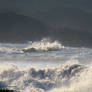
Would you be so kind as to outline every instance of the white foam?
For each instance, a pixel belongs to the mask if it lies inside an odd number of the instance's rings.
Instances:
[[[71,78],[70,85],[65,87],[66,86],[62,86],[58,88],[53,89],[50,91],[48,92],[92,92],[92,66],[87,67],[89,68],[84,69],[83,73],[82,71],[79,76],[74,76],[76,77]]]
[[[1,66],[0,69],[0,82],[4,82],[6,84],[4,85],[10,86],[14,86],[16,90],[27,90],[29,92],[29,91],[32,92],[47,92],[47,91],[61,86],[62,84],[63,86],[66,85],[66,80],[67,82],[71,81],[73,84],[73,79],[74,81],[73,76],[75,79],[76,75],[76,74],[80,74],[81,71],[85,69],[84,68],[83,66],[79,64],[74,63],[72,64],[66,64],[57,68],[52,68],[40,69],[35,67],[35,68],[30,67],[30,68],[23,70],[19,70],[15,65],[11,65]],[[50,91],[53,92],[55,91]]]
[[[30,45],[32,46],[29,46],[23,49],[24,52],[39,51],[53,51],[57,50],[64,49],[64,46],[60,43],[57,41],[52,42],[45,40],[40,40],[42,41],[34,42]]]
[[[23,53],[23,51],[12,48],[10,48],[2,47],[1,49],[0,47],[0,52],[5,53]]]

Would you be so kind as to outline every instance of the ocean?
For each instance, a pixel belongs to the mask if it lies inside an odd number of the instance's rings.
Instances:
[[[14,90],[25,92],[91,92],[92,90],[92,65],[91,67],[92,61],[92,48],[78,47],[74,47],[64,46],[58,41],[51,41],[47,39],[43,39],[40,41],[36,41],[34,42],[30,41],[23,43],[0,43],[0,86],[3,88],[10,88]]]
[[[92,0],[0,0],[0,88],[5,88],[11,89],[22,92],[92,92]]]

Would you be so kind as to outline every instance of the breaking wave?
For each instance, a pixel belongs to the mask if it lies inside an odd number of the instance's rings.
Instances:
[[[58,88],[55,88],[48,92],[92,92],[92,66],[87,67],[89,68],[84,69],[84,71],[78,76],[76,76],[72,78],[71,77],[70,84],[69,86],[62,86]]]
[[[57,41],[51,42],[46,39],[44,39],[42,40],[37,42],[33,42],[30,47],[29,45],[28,47],[23,49],[24,52],[28,52],[37,51],[54,51],[62,49],[64,49],[64,46]]]
[[[18,90],[22,90],[24,92],[91,92],[92,90],[92,68],[90,65],[89,67],[82,65],[77,62],[70,62],[72,63],[68,63],[60,66],[61,67],[55,68],[56,67],[50,68],[41,69],[34,67],[36,68],[30,67],[32,68],[28,68],[24,70],[22,70],[18,69],[15,65],[0,66],[0,83],[6,84],[5,85],[7,87],[12,87],[14,89]],[[4,85],[2,86],[3,88],[4,86]]]
[[[60,43],[58,41],[51,42],[49,40],[46,39],[44,39],[40,41],[30,42],[28,44],[27,43],[23,44],[24,45],[23,47],[25,48],[19,48],[15,46],[16,44],[12,44],[12,46],[9,44],[7,46],[2,46],[0,47],[0,51],[1,53],[25,53],[25,52],[34,52],[34,51],[57,51],[58,50],[64,49],[65,47]],[[25,45],[26,47],[24,47]],[[14,46],[15,46],[15,47]]]

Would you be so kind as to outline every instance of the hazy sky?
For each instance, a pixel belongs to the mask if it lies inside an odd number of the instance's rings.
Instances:
[[[80,32],[80,37],[81,39],[85,39],[85,35],[86,37],[86,39],[91,40],[92,38],[90,34],[91,32],[92,34],[92,0],[0,0],[0,13],[1,11],[0,17],[0,21],[1,25],[0,26],[1,30],[0,31],[3,32],[10,32],[8,36],[8,38],[10,38],[11,40],[11,36],[16,36],[14,32],[23,32],[27,32],[26,36],[24,37],[28,37],[28,34],[30,39],[29,31],[30,32],[34,32],[34,34],[36,37],[40,31],[41,34],[43,31],[44,35],[49,34],[49,32],[48,28],[52,28],[52,31],[54,28],[54,31],[57,30],[55,31],[59,30],[65,32],[65,35],[63,36],[65,40],[67,37],[67,35],[71,38],[74,31],[75,37],[74,35],[74,39],[76,36],[76,39],[79,38],[79,36],[78,32]],[[2,38],[3,39],[5,35],[5,39],[6,38],[7,35],[5,34],[1,34],[0,39]],[[61,33],[57,33],[57,38],[59,34],[60,38],[61,37]],[[2,12],[9,12],[3,14]],[[84,35],[83,36],[81,32],[83,32]],[[23,38],[25,34],[23,33]],[[16,13],[11,13],[11,12],[15,12]],[[37,30],[36,31],[36,32],[33,31]],[[26,17],[29,16],[31,17]],[[70,37],[69,35],[70,32]],[[77,33],[78,35],[75,34]],[[20,34],[19,37],[20,39]],[[39,28],[39,32],[38,31]],[[48,33],[46,33],[47,31]],[[56,36],[56,33],[55,34]],[[66,34],[66,37],[65,36]],[[34,39],[34,36],[33,37]],[[80,39],[79,40],[80,42]]]
[[[1,9],[6,9],[10,11],[13,10],[11,11],[22,12],[34,12],[32,13],[36,12],[40,12],[47,11],[50,9],[63,6],[68,7],[74,7],[86,9],[90,11],[91,11],[92,7],[91,3],[92,5],[92,0],[0,0],[0,9],[3,10]]]
[[[81,30],[82,29],[80,28],[85,29],[85,27],[88,29],[90,29],[91,25],[91,20],[89,19],[92,19],[91,17],[92,11],[92,0],[0,0],[0,9],[1,13],[3,11],[14,11],[16,13],[22,14],[28,16],[34,17],[41,20],[42,21],[46,21],[50,24],[54,24],[54,25],[62,27],[63,26],[71,27],[77,29],[77,28]]]

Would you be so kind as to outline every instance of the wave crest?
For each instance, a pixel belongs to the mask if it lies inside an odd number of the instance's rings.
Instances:
[[[81,71],[84,70],[84,66],[74,63],[76,64],[66,65],[56,68],[52,67],[54,68],[50,68],[44,69],[32,68],[32,67],[28,69],[22,71],[20,70],[15,66],[14,65],[10,67],[7,66],[6,68],[0,67],[0,81],[5,83],[8,86],[12,86],[16,87],[15,90],[31,90],[28,92],[34,92],[36,89],[36,92],[42,91],[43,92],[50,90],[56,87],[58,87],[62,85],[66,85],[70,80],[78,74],[80,74]],[[28,88],[30,89],[27,89]]]
[[[60,87],[55,88],[48,92],[92,92],[92,66],[90,66],[86,68],[77,76],[73,76],[75,77],[71,78],[70,83],[68,86],[64,86],[60,85],[62,86]]]
[[[28,47],[23,49],[24,52],[28,52],[39,51],[54,51],[62,49],[64,49],[64,46],[57,41],[52,42],[45,40],[40,40],[42,41],[34,42],[30,45],[32,46],[28,46]]]
[[[0,52],[3,53],[11,53],[9,54],[14,53],[24,53],[22,51],[17,49],[12,48],[8,48],[5,47],[1,48],[0,47]]]

